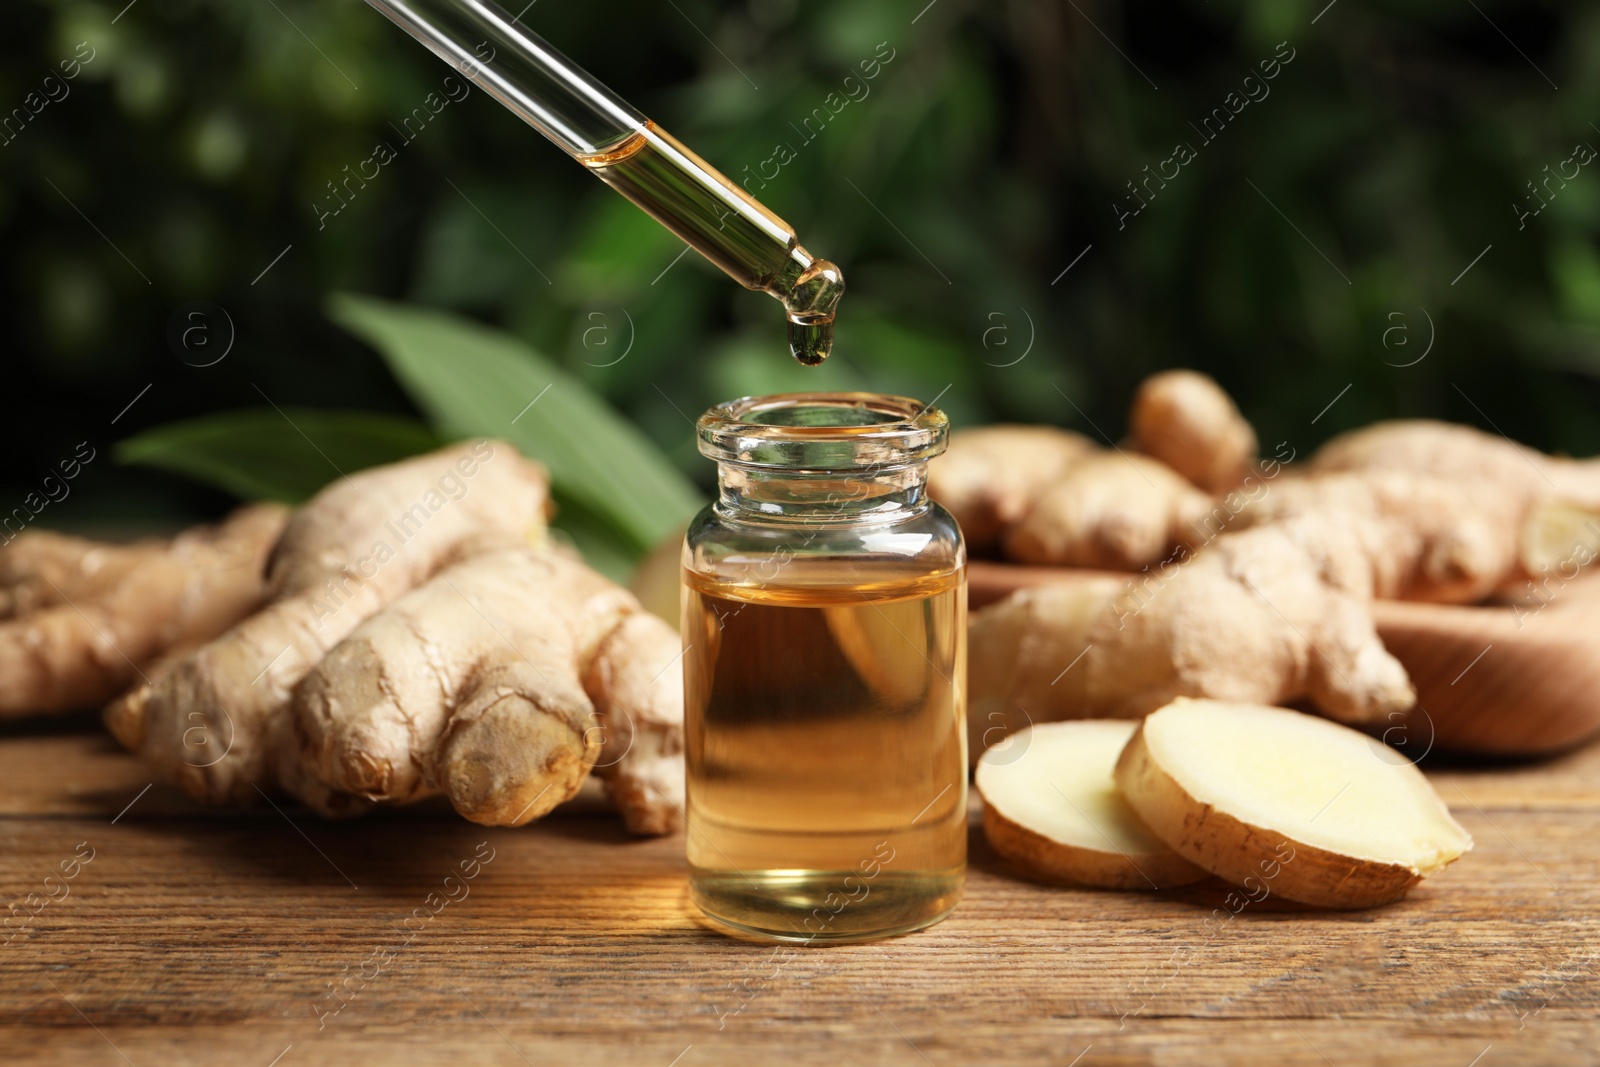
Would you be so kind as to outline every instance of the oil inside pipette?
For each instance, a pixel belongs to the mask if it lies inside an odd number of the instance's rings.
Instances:
[[[580,157],[580,161],[602,180],[660,222],[746,288],[768,292],[785,305],[790,352],[802,365],[819,365],[832,350],[835,310],[845,288],[842,273],[834,263],[813,257],[798,243],[794,229],[651,121],[608,151]]]

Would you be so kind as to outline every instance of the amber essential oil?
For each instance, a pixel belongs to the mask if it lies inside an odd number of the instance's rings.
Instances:
[[[911,931],[940,920],[960,898],[966,854],[965,589],[960,571],[866,583],[807,570],[803,585],[788,573],[782,586],[735,587],[686,573],[684,613],[690,885],[694,901],[708,916],[741,931],[788,942],[844,942]]]

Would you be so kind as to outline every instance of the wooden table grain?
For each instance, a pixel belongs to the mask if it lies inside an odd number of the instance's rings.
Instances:
[[[1220,926],[1205,921],[1227,893],[1218,882],[1160,894],[1075,891],[1016,879],[984,845],[975,820],[967,897],[951,919],[920,934],[872,944],[786,951],[726,938],[699,919],[686,897],[681,839],[631,841],[605,813],[561,813],[520,831],[482,829],[435,810],[329,823],[292,808],[225,814],[203,811],[148,779],[142,767],[82,722],[66,733],[36,728],[0,736],[0,900],[12,903],[0,953],[0,1063],[77,1065],[582,1064],[695,1067],[710,1064],[1043,1064],[1074,1065],[1213,1063],[1444,1065],[1600,1063],[1600,746],[1534,765],[1428,766],[1436,786],[1478,842],[1475,852],[1395,906],[1361,913],[1317,912],[1268,897]]]

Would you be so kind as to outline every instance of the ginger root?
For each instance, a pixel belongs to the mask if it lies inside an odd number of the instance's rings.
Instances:
[[[1191,530],[1211,511],[1212,499],[1162,463],[1142,455],[1103,450],[1077,461],[1039,493],[1025,516],[1004,538],[1005,555],[1020,562],[1133,570],[1161,559],[1172,547],[1189,539]]]
[[[1480,602],[1519,570],[1522,515],[1493,482],[1476,482],[1402,469],[1378,468],[1280,479],[1235,516],[1231,529],[1239,530],[1292,522],[1334,583],[1373,599],[1465,603]]]
[[[1397,420],[1377,424],[1336,437],[1321,448],[1309,463],[1314,473],[1395,470],[1419,472],[1450,480],[1466,491],[1494,500],[1477,515],[1478,521],[1496,521],[1504,527],[1500,540],[1516,546],[1502,568],[1500,587],[1504,589],[1564,565],[1577,556],[1581,567],[1594,559],[1591,546],[1600,532],[1600,458],[1579,460],[1553,456],[1467,426],[1427,420]]]
[[[1225,391],[1211,377],[1192,370],[1174,370],[1151,375],[1136,390],[1130,414],[1130,430],[1135,446],[1143,453],[1161,461],[1197,487],[1215,496],[1238,486],[1256,459],[1257,439],[1254,430]]]
[[[1007,557],[1029,563],[1093,566],[1132,570],[1160,559],[1172,546],[1187,539],[1187,528],[1209,512],[1211,499],[1158,460],[1142,455],[1100,448],[1083,436],[1055,428],[1001,425],[962,431],[952,435],[948,451],[929,465],[929,495],[951,511],[961,527],[970,551],[981,554],[1000,548]]]
[[[1212,380],[1189,372],[1169,372],[1146,381],[1135,400],[1131,419],[1139,448],[1165,460],[1198,484],[1226,494],[1194,502],[1171,489],[1178,476],[1141,479],[1107,453],[1079,457],[1036,494],[1005,540],[1007,554],[1022,561],[1132,569],[1146,563],[1139,575],[1063,575],[1064,585],[1026,590],[972,615],[970,718],[973,749],[1034,722],[1100,717],[1139,717],[1179,696],[1271,705],[1304,700],[1335,720],[1374,723],[1414,702],[1409,679],[1377,638],[1369,607],[1374,599],[1475,603],[1553,574],[1566,583],[1600,556],[1600,461],[1553,457],[1469,427],[1424,421],[1386,422],[1335,438],[1299,469],[1264,462],[1260,479],[1239,476],[1255,453],[1254,435]],[[1133,524],[1127,514],[1145,516],[1143,540],[1111,538]],[[1165,559],[1154,548],[1164,540],[1177,546]]]
[[[332,810],[346,805],[340,798],[321,796],[298,778],[286,713],[293,688],[341,640],[369,616],[449,563],[486,548],[519,546],[542,532],[547,496],[544,471],[522,460],[509,445],[484,443],[454,447],[335,481],[292,517],[268,562],[269,603],[260,611],[188,655],[119,701],[107,714],[111,731],[162,775],[207,802],[253,802],[261,785],[279,783],[314,807]],[[457,483],[466,488],[458,500],[446,496]],[[198,752],[192,748],[201,737],[214,747]]]
[[[1305,700],[1341,722],[1375,722],[1414,703],[1414,693],[1402,668],[1382,647],[1371,618],[1371,600],[1392,598],[1472,603],[1500,587],[1518,565],[1517,516],[1505,516],[1496,488],[1406,471],[1376,469],[1310,477],[1283,476],[1240,511],[1226,530],[1198,550],[1189,547],[1129,580],[1106,575],[1063,578],[1063,584],[1024,591],[974,614],[971,627],[971,703],[973,740],[1002,722],[1012,727],[1064,718],[1139,717],[1181,695],[1270,705]]]
[[[1384,648],[1371,618],[1368,596],[1358,587],[1343,587],[1326,568],[1332,535],[1292,520],[1225,535],[1180,565],[1171,564],[1138,579],[1090,572],[1021,591],[974,614],[969,634],[970,734],[973,749],[1031,723],[1084,718],[1138,718],[1183,695],[1273,705],[1306,698],[1330,716],[1345,722],[1372,722],[1412,705],[1416,697],[1403,668]]]
[[[1213,507],[1213,497],[1237,486],[1255,462],[1256,435],[1225,392],[1210,378],[1192,371],[1170,371],[1147,378],[1134,401],[1130,421],[1137,453],[1101,448],[1083,436],[1053,427],[1004,425],[964,430],[952,435],[946,454],[929,464],[929,495],[949,509],[961,526],[971,552],[981,555],[999,548],[1005,557],[1027,563],[1137,570],[1160,560],[1175,546],[1191,543]]]
[[[1027,513],[1038,493],[1076,462],[1098,451],[1098,446],[1082,435],[1049,426],[998,425],[958,431],[950,436],[947,452],[929,463],[928,493],[956,517],[971,552],[987,551],[997,547],[1003,535]]]
[[[213,638],[257,607],[266,595],[262,563],[287,521],[287,510],[274,504],[243,507],[217,525],[193,529],[171,539],[113,545],[44,531],[26,531],[0,553],[0,719],[100,705],[128,687],[163,657]]]
[[[643,833],[667,833],[682,790],[681,754],[682,691],[678,675],[667,671],[680,655],[676,634],[665,623],[646,614],[631,595],[580,563],[552,553],[521,549],[480,555],[443,571],[358,627],[314,668],[295,692],[294,711],[302,758],[311,775],[329,789],[375,801],[408,801],[443,791],[466,818],[490,825],[521,825],[570,798],[598,760],[631,830]]]
[[[664,640],[629,623],[637,602],[578,563],[555,557],[546,542],[547,480],[544,470],[502,442],[479,441],[352,475],[325,489],[291,519],[268,562],[269,602],[232,629],[166,666],[107,710],[107,726],[161,775],[203,801],[248,803],[277,788],[325,814],[354,813],[378,801],[401,801],[443,791],[466,817],[499,826],[526,822],[570,795],[598,758],[629,825],[641,832],[662,832],[674,826],[682,785],[670,767],[681,737],[681,696],[671,684],[657,690],[634,675],[647,668],[659,676]]]

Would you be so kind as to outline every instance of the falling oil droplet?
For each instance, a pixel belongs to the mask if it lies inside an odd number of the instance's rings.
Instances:
[[[830,353],[833,345],[834,319],[832,315],[822,316],[796,316],[790,315],[787,325],[787,337],[791,353],[798,362],[807,366],[819,366]]]

